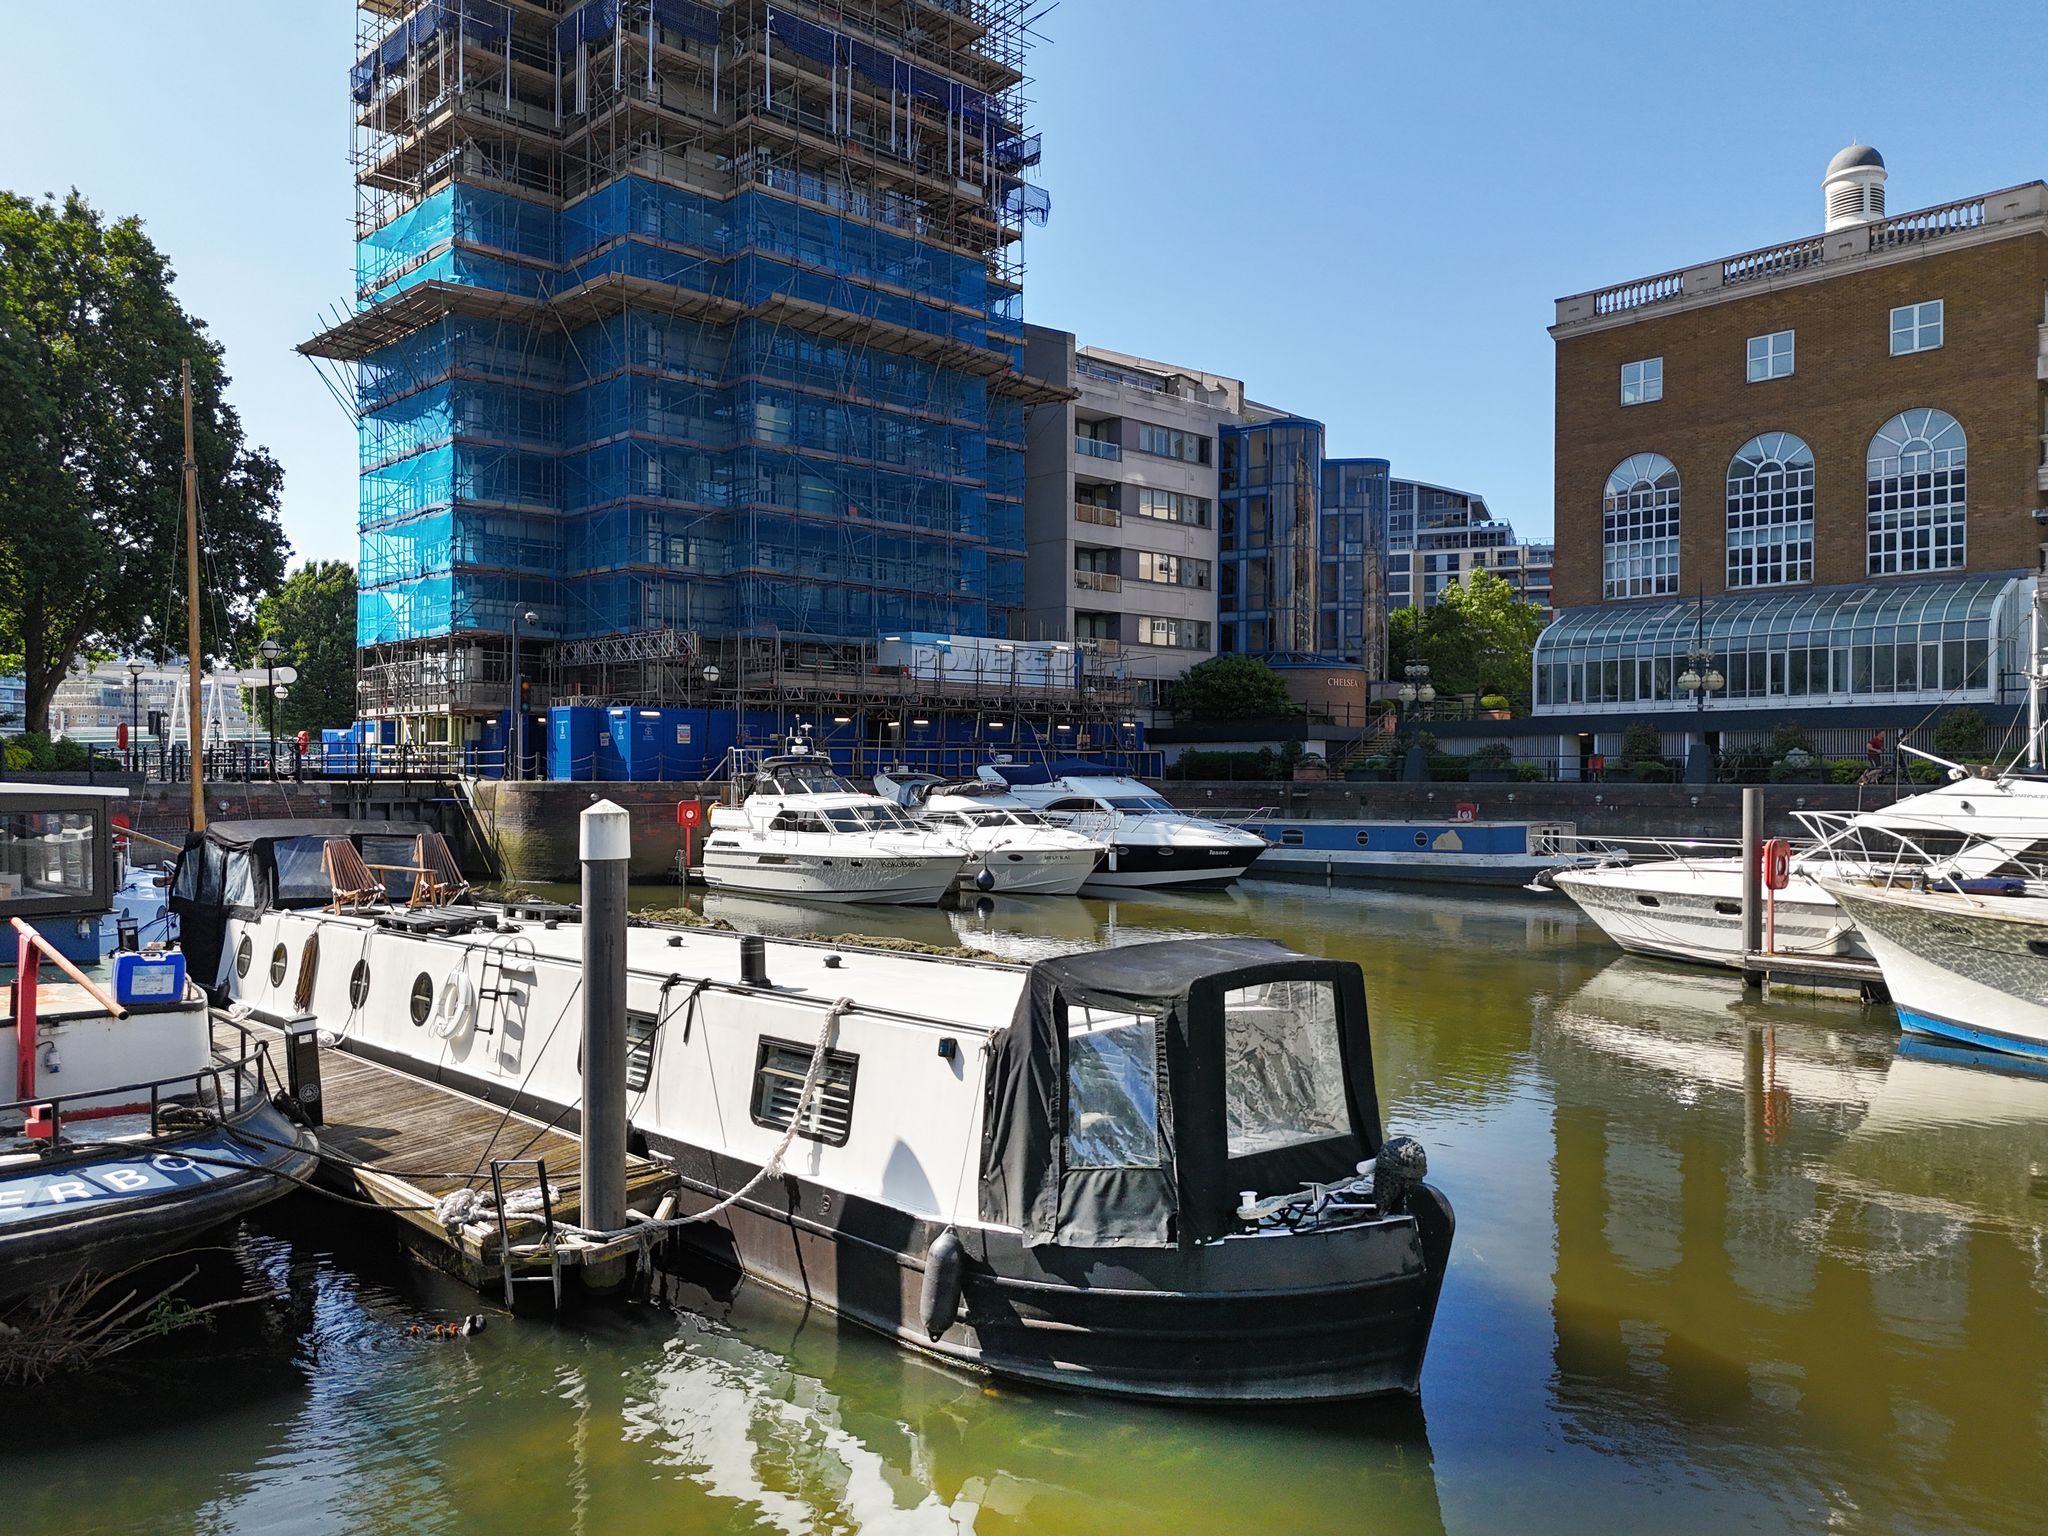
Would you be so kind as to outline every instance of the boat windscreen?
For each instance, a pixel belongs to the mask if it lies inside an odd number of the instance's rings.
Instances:
[[[1351,1130],[1334,987],[1325,982],[1286,978],[1229,990],[1224,993],[1223,1054],[1228,1157],[1234,1159],[1342,1135]]]
[[[780,765],[764,773],[769,791],[781,795],[834,794],[855,794],[859,792],[852,784],[825,765],[814,766]]]
[[[1117,810],[1133,814],[1172,814],[1175,808],[1163,799],[1152,796],[1117,796],[1108,798],[1105,803]]]

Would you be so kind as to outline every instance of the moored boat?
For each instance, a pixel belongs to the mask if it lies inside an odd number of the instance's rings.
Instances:
[[[1576,852],[1576,830],[1571,822],[1381,821],[1260,817],[1235,823],[1270,844],[1258,862],[1260,876],[1438,882],[1522,886],[1544,872],[1593,860]]]
[[[1055,823],[1105,843],[1107,851],[1085,888],[1102,892],[1136,888],[1223,889],[1240,879],[1267,850],[1266,839],[1227,824],[1179,810],[1141,780],[1119,775],[1067,774],[1033,781],[1027,770],[1006,765],[981,767],[977,776],[984,782],[1007,787],[1020,802],[1046,814]]]
[[[1176,940],[1019,965],[637,924],[626,931],[629,1121],[640,1143],[672,1160],[682,1185],[679,1243],[951,1363],[1030,1381],[1134,1396],[1203,1401],[1306,1401],[1415,1391],[1452,1239],[1451,1207],[1425,1179],[1420,1147],[1381,1128],[1362,973],[1355,964],[1302,957],[1263,940]],[[280,871],[348,863],[333,844],[358,844],[363,829],[305,823],[248,837],[218,825],[187,847],[187,863],[218,858],[245,903],[209,906],[174,895],[199,971],[220,995],[266,1016],[312,1017],[346,1049],[552,1120],[581,1103],[577,1017],[582,933],[572,921],[522,922],[490,905],[348,909],[280,879]]]
[[[971,855],[963,880],[971,878],[977,888],[1005,894],[1076,895],[1107,857],[1104,843],[1070,828],[1058,826],[1001,786],[978,780],[948,782],[931,775],[901,773],[876,775],[876,790],[902,806],[918,821],[957,838]]]

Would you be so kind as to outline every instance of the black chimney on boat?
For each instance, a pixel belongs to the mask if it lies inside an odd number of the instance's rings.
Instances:
[[[770,986],[766,963],[766,950],[765,939],[759,935],[742,935],[740,939],[740,962],[742,983],[748,986],[766,988]]]

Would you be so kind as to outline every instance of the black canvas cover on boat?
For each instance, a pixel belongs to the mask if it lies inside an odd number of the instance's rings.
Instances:
[[[1339,1180],[1376,1151],[1380,1136],[1361,971],[1354,963],[1310,959],[1264,939],[1188,939],[1114,948],[1035,964],[1012,1022],[993,1041],[984,1119],[981,1213],[985,1220],[1018,1227],[1030,1246],[1164,1246],[1216,1237],[1235,1229],[1239,1190],[1285,1191],[1309,1180]],[[1279,1059],[1261,1050],[1250,1008],[1227,1011],[1227,1002],[1291,984],[1307,987],[1329,1005],[1328,1048],[1317,1060]],[[1295,1091],[1277,1097],[1296,1106],[1318,1097],[1324,1109],[1293,1132],[1261,1137],[1246,1122],[1274,1098],[1260,1082],[1276,1069]],[[1284,1030],[1265,1044],[1284,1047],[1297,1037]]]

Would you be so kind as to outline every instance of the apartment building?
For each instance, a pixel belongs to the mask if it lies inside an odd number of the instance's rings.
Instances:
[[[1555,546],[1521,540],[1510,522],[1494,517],[1479,494],[1413,480],[1393,479],[1389,486],[1386,546],[1388,601],[1391,607],[1433,607],[1449,585],[1469,585],[1474,571],[1486,570],[1513,585],[1521,599],[1542,608],[1549,618]]]
[[[1064,396],[1031,408],[1026,436],[1024,638],[1074,641],[1116,662],[1136,686],[1141,707],[1155,702],[1159,687],[1217,651],[1218,441],[1244,411],[1243,385],[1233,378],[1078,344],[1071,333],[1027,325],[1023,371]]]

